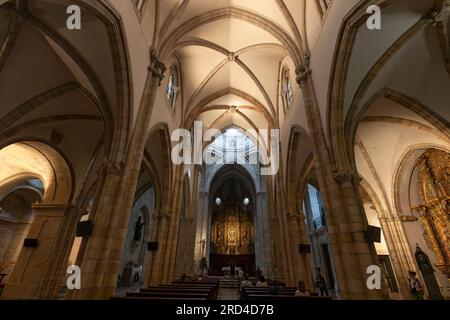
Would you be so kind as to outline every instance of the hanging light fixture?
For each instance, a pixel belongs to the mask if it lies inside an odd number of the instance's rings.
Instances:
[[[216,198],[215,202],[217,206],[220,206],[222,202],[220,198]]]

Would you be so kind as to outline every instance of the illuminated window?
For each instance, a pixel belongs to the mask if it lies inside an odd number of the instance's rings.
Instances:
[[[175,108],[176,99],[177,97],[178,77],[177,67],[173,66],[172,68],[171,66],[171,71],[168,82],[166,92],[168,101],[172,108]]]
[[[283,71],[282,76],[282,85],[283,103],[286,111],[290,108],[294,101],[293,87],[289,71],[286,67]]]

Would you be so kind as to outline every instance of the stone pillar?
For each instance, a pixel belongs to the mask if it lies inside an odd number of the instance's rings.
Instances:
[[[196,230],[195,251],[194,249],[195,254],[194,256],[196,268],[195,273],[200,274],[200,262],[203,256],[207,257],[207,243],[209,243],[208,234],[209,212],[209,193],[205,192],[199,192],[199,205],[196,224]],[[203,251],[201,242],[205,239],[205,248]]]
[[[174,183],[174,191],[172,195],[171,209],[170,209],[173,214],[173,219],[171,219],[168,229],[168,233],[166,242],[162,244],[162,250],[165,254],[163,262],[164,265],[162,269],[164,271],[163,278],[163,283],[171,283],[173,278],[176,259],[177,251],[177,240],[179,235],[180,229],[180,224],[181,216],[185,213],[181,213],[182,206],[181,206],[183,190],[183,184],[184,170],[183,166],[178,166],[176,172],[177,172]],[[189,207],[184,209],[188,211]]]
[[[71,245],[73,241],[76,222],[79,217],[76,210],[71,209],[65,204],[46,203],[33,205],[32,209],[35,215],[35,219],[28,234],[27,238],[32,239],[37,239],[37,247],[24,247],[22,250],[14,270],[2,295],[2,299],[30,299],[43,298],[47,299],[56,298],[59,290],[64,284],[64,275],[68,267],[67,263],[70,252]]]
[[[356,195],[358,191],[353,174],[347,174],[342,172],[336,173],[332,164],[320,113],[308,57],[304,57],[303,64],[296,68],[297,81],[303,93],[304,102],[308,125],[311,135],[316,168],[321,194],[323,195],[330,247],[335,264],[335,268],[339,289],[338,294],[340,298],[349,299],[366,299],[370,298],[379,299],[388,297],[385,290],[369,290],[366,285],[367,276],[366,271],[367,265],[377,265],[378,261],[373,244],[367,243],[364,234],[368,224],[364,222],[365,214],[360,199]],[[352,177],[347,180],[347,176]]]
[[[158,212],[153,215],[152,234],[152,241],[158,242],[158,250],[150,253],[149,258],[149,262],[145,277],[144,282],[147,286],[152,286],[162,284],[163,274],[164,273],[162,260],[164,259],[164,253],[161,248],[161,244],[167,241],[167,232],[171,218],[170,213]]]
[[[409,287],[408,272],[410,270],[415,270],[415,265],[413,259],[412,261],[408,242],[401,222],[398,217],[388,216],[390,217],[381,217],[380,222],[389,251],[389,253],[392,263],[392,267],[394,270],[401,297],[406,300],[411,299],[411,295]]]
[[[193,229],[194,223],[194,219],[185,217],[181,217],[179,231],[177,241],[177,249],[175,265],[174,272],[174,277],[179,278],[183,274],[190,274],[192,271],[192,257],[188,254],[191,250],[190,246],[192,245],[192,238],[196,236]]]
[[[2,283],[3,284],[7,283],[14,269],[14,267],[20,255],[23,246],[23,242],[30,230],[32,223],[27,221],[16,222],[5,220],[0,220],[0,270],[7,275],[3,280]]]
[[[305,281],[307,287],[312,287],[313,285],[312,280],[311,263],[309,254],[304,254],[299,252],[299,245],[308,243],[306,227],[304,221],[305,217],[303,213],[301,212],[297,214],[292,214],[288,216],[289,233],[290,237],[292,255],[293,257],[294,269],[293,271],[296,281],[302,280]]]
[[[149,73],[141,105],[128,148],[125,161],[120,161],[116,159],[107,162],[107,173],[104,186],[95,215],[93,233],[88,240],[82,259],[81,268],[82,276],[81,280],[82,286],[81,290],[72,291],[69,297],[76,299],[107,299],[114,295],[117,284],[121,256],[132,209],[144,151],[150,127],[152,113],[157,90],[161,84],[166,68],[158,59],[155,53],[151,51]]]

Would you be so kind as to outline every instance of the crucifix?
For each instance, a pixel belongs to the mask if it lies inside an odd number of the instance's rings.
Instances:
[[[198,242],[201,246],[201,255],[203,258],[205,251],[206,243],[206,239],[204,239]]]

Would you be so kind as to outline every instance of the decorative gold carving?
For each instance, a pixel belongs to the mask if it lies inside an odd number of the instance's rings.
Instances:
[[[251,212],[243,210],[239,204],[229,204],[214,213],[213,217],[211,233],[211,252],[218,254],[228,254],[233,255],[240,254],[253,254],[253,225]]]
[[[450,249],[449,226],[450,200],[449,196],[450,190],[450,154],[436,149],[430,149],[418,160],[420,193],[423,203],[424,204],[416,208],[420,214],[421,221],[423,225],[428,246],[432,249],[436,256],[438,262],[436,265],[440,270],[450,278]]]

